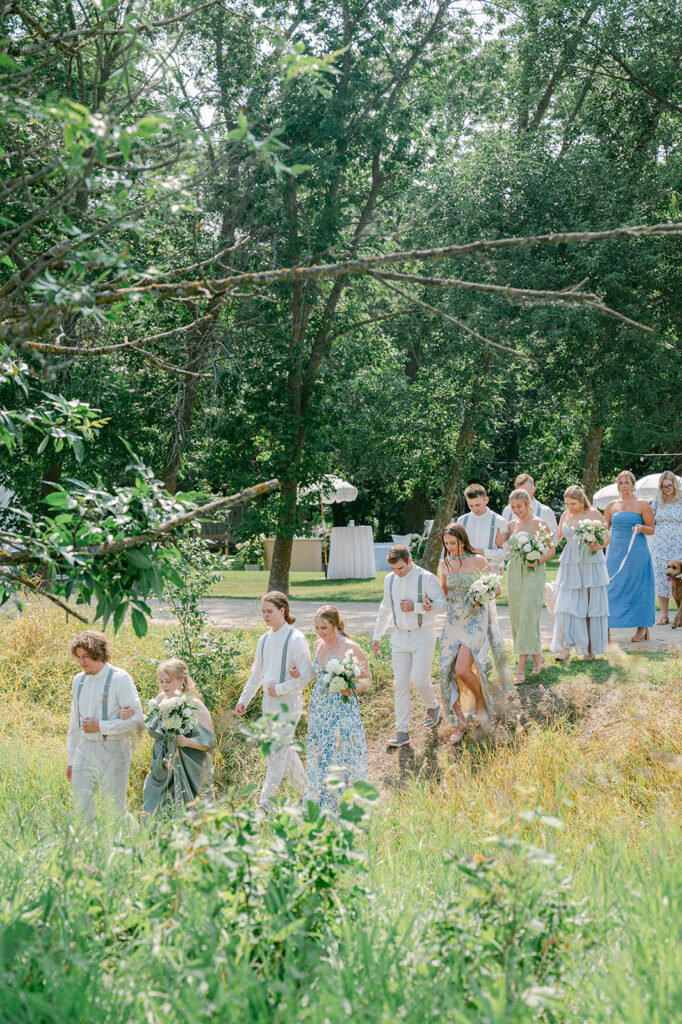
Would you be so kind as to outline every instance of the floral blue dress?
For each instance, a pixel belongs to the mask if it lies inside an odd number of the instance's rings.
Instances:
[[[367,747],[357,697],[345,702],[340,694],[330,692],[322,682],[323,669],[315,658],[313,665],[317,676],[311,697],[308,715],[306,766],[306,777],[303,801],[314,801],[321,809],[336,810],[342,793],[358,780],[367,778]],[[331,769],[342,781],[341,789],[333,791],[326,786],[325,780]]]
[[[481,607],[471,607],[467,596],[470,585],[481,573],[464,571],[457,573],[447,573],[446,581],[449,592],[447,600],[447,617],[440,637],[439,674],[442,699],[448,715],[452,715],[453,707],[459,697],[459,689],[454,665],[461,645],[468,647],[474,659],[483,695],[489,714],[493,713],[494,705],[490,682],[493,659],[496,666],[500,687],[504,691],[513,689],[513,683],[497,619],[495,601]]]
[[[670,581],[665,573],[668,561],[682,559],[682,494],[677,502],[667,503],[661,503],[657,497],[651,504],[654,512],[655,526],[655,532],[649,539],[650,549],[654,564],[655,584],[655,592],[657,596],[671,599],[671,588]]]

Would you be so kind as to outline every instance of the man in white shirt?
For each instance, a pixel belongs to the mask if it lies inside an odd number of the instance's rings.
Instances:
[[[120,816],[125,817],[127,788],[131,757],[131,736],[144,726],[144,717],[138,693],[131,677],[127,672],[110,664],[109,641],[102,632],[87,629],[74,639],[70,650],[80,664],[81,670],[72,680],[72,706],[67,742],[67,777],[72,783],[75,806],[89,822],[93,820],[96,789],[100,789],[103,798],[111,803]],[[124,720],[119,717],[124,708],[133,712],[132,716]]]
[[[305,779],[304,767],[293,745],[295,730],[303,710],[302,695],[303,689],[315,676],[305,635],[287,622],[287,617],[292,618],[287,601],[286,607],[278,607],[267,595],[262,601],[262,613],[265,621],[271,628],[259,638],[250,675],[235,708],[237,714],[242,717],[261,684],[263,688],[263,714],[276,716],[277,737],[266,757],[266,775],[259,801],[261,808],[267,812],[271,807],[272,800],[286,775],[296,791],[303,792]]]
[[[530,495],[531,501],[531,509],[534,514],[545,522],[551,532],[555,546],[558,542],[558,526],[556,516],[550,507],[541,503],[534,497],[536,489],[533,478],[529,475],[524,473],[517,476],[514,482],[514,488],[520,488],[526,491]],[[502,514],[505,520],[509,522],[514,518],[511,509],[510,505],[507,505]]]
[[[505,543],[508,538],[508,525],[505,519],[488,508],[489,497],[484,487],[479,484],[469,484],[464,493],[470,511],[457,519],[458,523],[464,527],[473,548],[495,566],[502,567],[505,557]]]
[[[409,551],[404,545],[396,544],[388,551],[387,560],[392,570],[385,579],[384,592],[375,627],[372,648],[377,656],[380,650],[380,640],[391,621],[394,629],[390,639],[392,652],[396,733],[387,746],[398,747],[409,743],[410,705],[410,684],[413,683],[427,710],[424,726],[433,729],[440,721],[442,710],[431,682],[431,673],[436,641],[435,626],[435,612],[447,605],[445,596],[436,576],[413,563]]]

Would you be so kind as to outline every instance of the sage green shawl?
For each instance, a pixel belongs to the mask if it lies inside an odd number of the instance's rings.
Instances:
[[[216,745],[215,733],[202,722],[192,732],[191,737],[210,749],[205,751],[189,747],[179,747],[175,736],[168,734],[156,717],[146,727],[154,742],[151,767],[145,781],[143,795],[143,815],[158,814],[170,817],[199,796],[209,793],[212,783],[212,767],[211,752]]]

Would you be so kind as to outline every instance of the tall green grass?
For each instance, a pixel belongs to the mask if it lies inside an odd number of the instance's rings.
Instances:
[[[0,844],[0,1023],[10,1024],[174,1024],[182,1021],[335,1024],[348,1020],[417,1024],[433,1019],[471,1024],[550,1022],[565,1024],[672,1024],[682,1004],[682,875],[680,864],[682,709],[679,654],[621,659],[599,684],[583,674],[556,685],[556,692],[571,693],[570,714],[542,720],[542,712],[456,754],[439,749],[438,772],[410,779],[362,815],[362,804],[350,805],[346,824],[326,825],[292,808],[261,825],[248,796],[227,788],[216,805],[161,830],[132,827],[119,831],[105,820],[89,833],[72,820],[63,747],[73,666],[66,645],[72,629],[57,617],[38,610],[30,620],[0,619]],[[151,692],[162,633],[153,631],[142,641],[125,632],[115,640],[115,658],[132,668],[143,692]],[[222,737],[226,768],[242,783],[256,782],[262,770],[261,756],[244,745],[225,712]],[[135,810],[150,751],[143,743],[136,748],[130,806]],[[379,671],[371,699],[380,707],[390,699],[386,666]],[[372,747],[376,721],[370,706],[364,713]],[[247,673],[251,651],[245,647],[237,688]]]

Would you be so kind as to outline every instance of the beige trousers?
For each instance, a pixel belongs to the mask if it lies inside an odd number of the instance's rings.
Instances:
[[[394,701],[397,732],[408,732],[411,714],[410,703],[410,689],[413,684],[426,708],[435,709],[439,703],[435,690],[431,682],[432,666],[436,643],[435,631],[421,627],[423,629],[403,630],[395,629],[390,638],[394,679]]]
[[[127,737],[121,740],[105,740],[101,742],[91,742],[81,739],[72,768],[72,784],[75,808],[90,823],[95,817],[95,800],[98,789],[105,803],[119,816],[124,817],[126,812],[126,801],[128,781],[131,759],[131,740]]]

